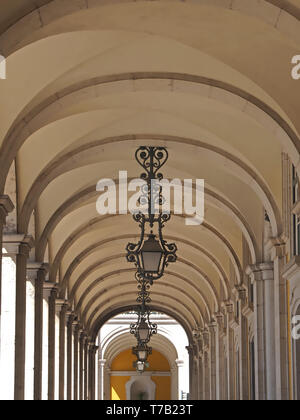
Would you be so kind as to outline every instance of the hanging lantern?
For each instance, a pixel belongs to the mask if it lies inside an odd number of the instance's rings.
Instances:
[[[161,262],[164,252],[159,242],[153,234],[150,234],[148,238],[144,243],[140,251],[141,257],[141,267],[143,272],[147,275],[153,275],[157,276],[160,270]]]
[[[145,369],[149,367],[149,363],[147,362],[137,361],[133,363],[133,367],[136,368],[137,372],[141,374],[145,371]]]
[[[147,344],[150,340],[152,335],[157,333],[157,324],[151,323],[150,318],[150,312],[145,305],[141,305],[141,306],[137,308],[138,320],[136,324],[130,324],[130,333],[135,335],[136,338],[139,345],[143,345]]]
[[[141,230],[140,239],[138,243],[128,243],[126,248],[127,252],[127,261],[135,264],[139,276],[145,279],[149,284],[153,284],[153,281],[162,277],[168,264],[177,260],[176,252],[177,248],[175,243],[168,244],[163,238],[162,230],[166,222],[170,220],[170,213],[160,212],[157,208],[157,204],[159,205],[163,203],[162,189],[158,184],[163,177],[158,171],[168,159],[168,153],[166,149],[162,147],[140,147],[136,153],[136,159],[146,172],[141,175],[141,179],[147,182],[147,193],[142,197],[142,201],[148,203],[148,213],[137,212],[133,216],[134,220],[139,223]],[[153,234],[153,227],[157,225],[157,235]],[[147,226],[149,226],[150,234],[146,235]]]
[[[132,349],[132,353],[137,356],[137,359],[142,362],[146,362],[148,358],[148,356],[152,354],[152,348],[147,346],[147,345],[140,344],[136,347],[133,347]]]

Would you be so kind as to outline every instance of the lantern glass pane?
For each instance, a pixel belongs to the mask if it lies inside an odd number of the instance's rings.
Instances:
[[[146,360],[147,356],[147,352],[145,350],[142,350],[138,351],[138,356],[139,360],[144,361],[142,360]]]
[[[145,367],[144,363],[139,361],[137,363],[137,370],[141,372],[143,372]]]
[[[145,272],[153,273],[159,271],[162,254],[161,252],[142,252],[143,268]]]
[[[148,340],[149,333],[149,329],[147,323],[143,320],[138,328],[138,332],[139,338],[141,341],[145,341]]]

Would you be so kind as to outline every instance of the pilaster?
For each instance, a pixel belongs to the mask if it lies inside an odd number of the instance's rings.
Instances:
[[[48,400],[54,400],[55,396],[55,321],[56,309],[55,305],[57,294],[57,288],[55,283],[45,282],[44,285],[44,294],[45,298],[48,298]]]
[[[76,316],[75,313],[71,312],[72,311],[67,311],[66,317],[67,331],[67,400],[72,400],[73,387],[72,386],[73,373],[72,368],[74,366],[73,353],[73,323]]]
[[[79,355],[79,332],[80,328],[79,324],[77,320],[74,320],[72,325],[73,325],[74,346],[74,351],[73,372],[73,398],[75,401],[78,400],[78,394],[79,394],[78,390],[78,386],[79,382],[78,379]]]
[[[59,316],[59,400],[65,400],[65,358],[66,360],[65,353],[66,329],[66,319],[67,311],[68,307],[65,300],[61,299],[57,299],[55,303],[56,307],[56,312]]]
[[[35,263],[29,262],[27,265],[27,278],[34,284],[35,292],[35,305],[34,348],[34,400],[42,400],[42,375],[43,345],[43,296],[44,284],[49,267],[48,264],[40,263]]]
[[[249,266],[246,271],[254,285],[254,318],[255,350],[255,377],[256,399],[260,400],[275,399],[275,361],[274,350],[275,346],[274,305],[274,267],[272,262],[265,263]]]
[[[14,389],[14,400],[24,400],[25,384],[25,351],[26,329],[26,269],[29,253],[34,244],[33,238],[29,235],[17,234],[7,234],[3,236],[3,244],[6,251],[5,257],[10,257],[14,260],[16,265],[15,278],[15,288],[16,292],[15,309],[15,356]]]

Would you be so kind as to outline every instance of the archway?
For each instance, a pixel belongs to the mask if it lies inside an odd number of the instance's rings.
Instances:
[[[142,391],[144,386],[147,391],[147,398],[154,399],[180,399],[189,393],[189,365],[190,361],[186,347],[189,341],[183,329],[178,322],[166,315],[154,312],[150,319],[158,325],[158,333],[153,336],[149,344],[152,348],[152,353],[148,358],[149,366],[142,375],[136,372],[133,363],[136,359],[131,350],[136,344],[136,340],[129,332],[129,324],[135,321],[135,315],[131,313],[123,313],[112,318],[103,325],[99,332],[97,340],[99,347],[98,351],[100,364],[99,375],[99,399],[131,399],[131,386],[137,381],[136,387]],[[153,395],[153,387],[152,383],[155,384],[155,395]]]

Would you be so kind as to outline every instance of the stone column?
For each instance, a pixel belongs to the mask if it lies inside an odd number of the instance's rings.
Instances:
[[[43,294],[45,278],[48,271],[48,265],[41,263],[33,263],[29,262],[27,266],[27,275],[34,285],[35,289],[35,303],[34,348],[34,400],[42,400],[42,371],[43,349]]]
[[[55,400],[55,327],[56,305],[57,289],[53,283],[45,284],[45,290],[49,285],[50,294],[48,300],[48,400]]]
[[[234,308],[232,302],[226,302],[225,305],[226,316],[227,322],[226,321],[227,327],[227,334],[226,338],[227,344],[226,343],[227,349],[227,378],[228,400],[235,400],[235,378],[234,371],[235,373],[234,354],[235,351],[234,346],[234,331],[230,326],[234,320]]]
[[[78,394],[79,396],[78,389],[78,376],[79,356],[79,325],[77,321],[73,322],[74,343],[74,360],[73,365],[74,363],[73,370],[73,398],[75,401],[78,400]]]
[[[282,274],[285,262],[286,250],[285,243],[279,238],[270,240],[273,246],[271,249],[271,256],[274,266],[274,301],[275,317],[274,321],[275,325],[275,342],[276,390],[276,400],[289,400],[289,360],[288,337],[288,329],[287,284]]]
[[[198,332],[196,339],[197,341],[197,347],[198,367],[198,376],[197,380],[198,384],[198,394],[197,399],[199,400],[203,400],[204,398],[204,370],[203,365],[204,361],[203,354],[203,338],[201,332]]]
[[[208,351],[204,351],[204,400],[206,401],[210,400],[210,364]]]
[[[99,379],[99,398],[100,400],[104,400],[104,375],[106,360],[104,359],[99,359],[99,366],[100,370]],[[176,400],[178,397],[177,395]]]
[[[68,308],[65,300],[61,299],[56,299],[56,311],[59,316],[59,400],[64,400],[65,398],[65,352],[66,330],[66,317]]]
[[[111,371],[108,365],[105,366],[104,383],[104,399],[106,400],[110,400],[111,398]]]
[[[82,330],[80,331],[79,348],[79,400],[84,400],[84,371],[85,367],[84,362],[84,352],[85,346],[86,336],[85,332]]]
[[[33,246],[33,239],[31,236],[27,236],[16,234],[8,234],[4,235],[3,242],[5,243],[5,247],[9,252],[10,255],[14,254],[16,263],[15,274],[15,289],[16,293],[15,298],[15,345],[14,380],[14,400],[24,400],[25,382],[25,350],[26,328],[26,271],[27,261],[30,250]]]
[[[249,395],[249,374],[248,351],[249,342],[248,331],[248,312],[250,309],[248,305],[247,290],[243,285],[238,288],[238,293],[240,304],[241,309],[239,318],[240,330],[239,340],[240,356],[240,393],[240,400],[249,400],[250,396]]]
[[[171,378],[171,400],[178,400],[179,398],[178,384],[179,380],[178,375],[178,367],[176,361],[170,366]],[[99,400],[101,400],[103,399],[101,393],[101,387],[99,390]],[[101,366],[101,371],[99,368],[99,372],[102,374],[103,369]],[[103,386],[103,384],[99,384],[101,385],[102,388]],[[102,362],[102,360],[100,361],[99,359],[99,362]]]
[[[217,326],[215,322],[213,322],[208,326],[209,330],[209,337],[210,343],[209,341],[210,355],[210,375],[211,379],[210,384],[210,399],[212,400],[216,400],[216,394],[217,396],[216,389],[217,367],[217,361],[216,363],[217,358],[216,339],[217,330]]]
[[[203,363],[204,379],[203,386],[204,390],[203,399],[206,400],[210,400],[211,383],[210,364],[210,356],[209,351],[210,353],[209,344],[210,344],[209,331],[205,328],[203,331],[202,329],[203,349]]]
[[[199,373],[199,360],[197,356],[198,352],[199,351],[194,350],[194,355],[193,374],[193,398],[194,400],[198,400],[198,396],[199,390],[198,391],[199,379],[198,381]]]
[[[189,389],[190,399],[193,399],[194,393],[193,385],[194,383],[194,354],[192,345],[188,345],[190,346],[186,346],[189,356]]]
[[[73,322],[75,318],[75,314],[71,312],[68,312],[67,315],[67,400],[72,400],[72,389],[73,391],[72,380],[73,352]]]
[[[84,343],[84,393],[83,391],[84,400],[88,400],[88,371],[89,369],[88,358],[89,340],[87,336]]]
[[[1,317],[1,294],[2,286],[1,288],[2,282],[1,284],[2,272],[2,245],[3,227],[5,224],[7,215],[14,209],[14,206],[12,202],[8,196],[4,195],[3,195],[1,196],[0,197],[0,319]],[[1,347],[1,341],[0,343],[0,349]]]
[[[225,386],[224,363],[224,339],[225,335],[224,320],[224,314],[220,312],[216,314],[217,328],[216,336],[217,336],[216,344],[217,350],[217,370],[216,393],[216,400],[225,400],[224,386]]]
[[[204,361],[204,357],[203,352],[201,349],[198,356],[199,358],[198,366],[199,364],[198,388],[198,400],[204,400],[204,365],[203,367]]]
[[[273,263],[264,263],[256,265],[247,268],[246,272],[250,277],[254,285],[254,305],[255,363],[255,379],[256,399],[261,400],[271,400],[275,399],[275,374],[276,370],[275,363],[275,332],[274,319],[275,315],[274,310],[274,280]]]
[[[178,385],[178,394],[177,399],[181,400],[182,384],[184,372],[184,361],[179,359],[176,359],[175,362],[177,366]],[[105,379],[105,376],[104,377]]]
[[[96,352],[98,348],[94,343],[89,343],[88,352],[88,371],[89,369],[88,376],[88,383],[89,387],[88,392],[88,400],[92,401],[95,400],[95,362]]]
[[[1,294],[1,342],[0,365],[0,396],[1,400],[14,400],[14,382],[15,360],[15,328],[16,306],[16,269],[17,255],[19,251],[19,247],[20,243],[24,237],[24,235],[4,235],[3,242],[4,252],[2,256],[2,269],[4,274],[2,283]]]

